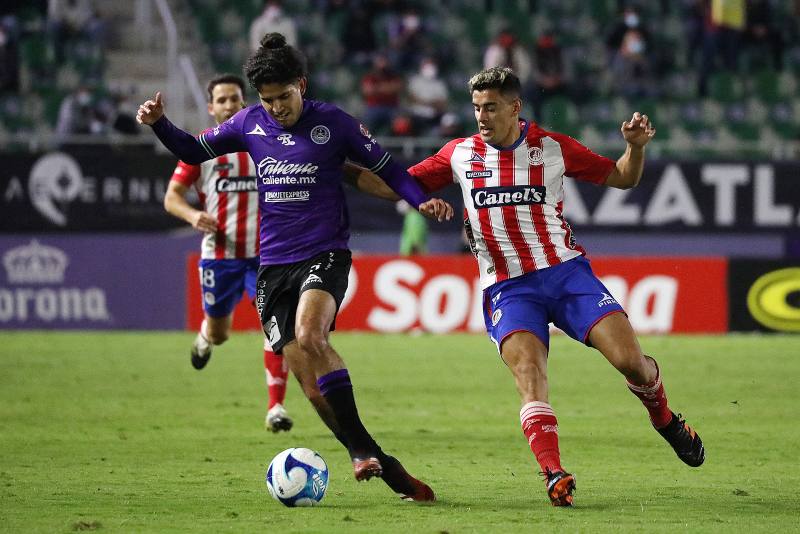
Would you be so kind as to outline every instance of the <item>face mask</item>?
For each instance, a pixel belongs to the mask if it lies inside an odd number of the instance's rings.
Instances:
[[[420,18],[416,15],[408,15],[403,17],[403,26],[407,29],[412,31],[417,30],[420,26]]]
[[[422,76],[428,79],[432,79],[436,77],[438,73],[438,68],[434,65],[429,63],[422,66],[421,71]]]
[[[642,54],[645,49],[645,43],[640,39],[633,39],[628,41],[627,47],[629,52],[633,54]]]
[[[638,27],[639,23],[639,16],[634,13],[630,13],[625,15],[624,20],[626,26],[631,28]]]

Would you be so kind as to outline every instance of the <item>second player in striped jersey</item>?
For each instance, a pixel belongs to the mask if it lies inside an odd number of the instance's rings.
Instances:
[[[255,298],[259,256],[258,229],[259,225],[258,194],[255,166],[247,151],[221,155],[195,166],[179,162],[173,173],[164,202],[166,210],[204,233],[198,270],[205,316],[191,349],[191,363],[198,370],[204,368],[210,358],[213,346],[222,344],[229,338],[234,309],[246,291],[251,299]],[[275,432],[291,429],[292,422],[284,407],[288,369],[282,356],[275,353],[265,338],[264,343],[264,365],[269,398],[265,423],[267,429]],[[222,75],[211,80],[207,86],[208,100],[208,112],[220,125],[244,107],[244,81],[236,75]],[[203,209],[196,209],[187,202],[186,197],[191,187],[197,191]]]

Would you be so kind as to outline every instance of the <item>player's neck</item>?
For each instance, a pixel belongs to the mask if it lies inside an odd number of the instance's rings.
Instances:
[[[519,138],[522,132],[519,122],[519,120],[515,120],[512,125],[507,134],[500,142],[494,143],[496,147],[497,146],[502,148],[509,147],[515,144]]]

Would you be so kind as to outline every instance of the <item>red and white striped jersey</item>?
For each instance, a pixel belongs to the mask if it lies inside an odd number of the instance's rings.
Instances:
[[[467,218],[473,233],[482,289],[507,279],[565,262],[585,253],[576,243],[570,227],[562,214],[564,197],[563,178],[568,177],[601,185],[616,165],[614,161],[594,153],[569,136],[546,131],[527,121],[520,121],[522,135],[512,146],[500,149],[487,144],[477,135],[451,141],[436,154],[410,168],[409,172],[430,192],[453,182],[460,184]]]
[[[218,230],[214,233],[206,233],[202,241],[201,254],[202,259],[235,259],[258,257],[259,248],[258,231],[259,226],[258,195],[255,165],[245,151],[223,155],[196,165],[179,162],[171,178],[187,187],[195,187],[206,211],[218,220]]]

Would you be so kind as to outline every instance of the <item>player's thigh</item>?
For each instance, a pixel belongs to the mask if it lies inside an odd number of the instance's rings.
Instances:
[[[519,332],[524,332],[536,337],[541,345],[547,348],[549,344],[549,317],[546,305],[536,293],[534,284],[522,277],[491,285],[483,292],[483,314],[485,326],[490,339],[495,343],[499,353],[503,354],[503,347],[510,337]]]
[[[346,250],[334,250],[319,254],[304,264],[301,270],[297,272],[300,288],[300,296],[295,324],[296,331],[310,332],[315,335],[321,334],[327,337],[328,332],[335,329],[335,317],[346,293],[348,282],[348,277],[352,262],[350,251]]]
[[[611,364],[626,375],[637,371],[645,364],[643,354],[634,331],[627,317],[623,312],[610,314],[604,317],[596,324],[592,328],[589,333],[588,338],[590,345],[600,351]]]
[[[214,318],[223,318],[231,315],[235,307],[241,299],[244,288],[244,277],[245,271],[243,262],[239,260],[212,260],[202,259],[199,266],[201,290],[204,310],[207,316]]]
[[[298,294],[297,287],[293,284],[291,275],[293,266],[279,265],[262,266],[259,270],[256,286],[256,292],[255,305],[267,342],[274,352],[281,354],[284,346],[294,339],[294,330],[295,316],[298,303]]]
[[[519,382],[521,380],[526,381],[546,379],[548,349],[537,336],[528,331],[517,331],[508,336],[501,345],[501,357]]]

